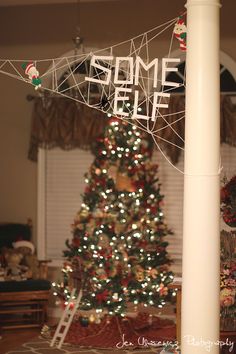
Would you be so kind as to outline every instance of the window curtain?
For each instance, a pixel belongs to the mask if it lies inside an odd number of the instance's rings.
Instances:
[[[92,143],[97,137],[103,133],[105,125],[108,117],[99,111],[65,98],[41,98],[39,97],[34,99],[34,103],[31,122],[30,144],[28,154],[29,159],[33,161],[37,161],[38,147],[49,149],[56,147],[60,147],[64,150],[69,150],[74,148],[89,149]]]
[[[107,116],[103,113],[97,110],[69,99],[56,97],[46,98],[37,97],[34,101],[32,116],[30,142],[28,156],[30,160],[37,161],[37,153],[39,147],[48,149],[59,147],[65,150],[76,148],[89,149],[94,140],[102,134],[107,121]],[[185,100],[184,96],[172,96],[170,101],[168,110],[162,111],[162,115],[171,114],[165,117],[166,121],[162,119],[158,120],[155,127],[156,133],[156,141],[166,153],[174,165],[178,162],[181,151],[180,147],[184,146],[183,142],[180,137],[184,138],[184,119],[180,119],[185,109]],[[229,96],[221,96],[221,142],[236,146],[236,106],[233,105]],[[167,120],[169,125],[167,127]]]

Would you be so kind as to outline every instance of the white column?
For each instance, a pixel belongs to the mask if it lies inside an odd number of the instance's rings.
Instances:
[[[47,150],[39,148],[38,155],[37,178],[37,255],[39,260],[46,260],[46,158]]]
[[[210,347],[211,341],[216,342],[219,338],[219,265],[220,261],[219,244],[220,233],[219,190],[220,145],[219,72],[219,13],[220,5],[219,0],[187,0],[187,67],[185,146],[184,208],[183,253],[183,278],[181,354],[194,354],[219,353],[219,347],[214,344]]]

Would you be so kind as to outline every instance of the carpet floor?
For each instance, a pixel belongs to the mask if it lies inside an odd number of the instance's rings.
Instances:
[[[141,348],[134,350],[111,349],[97,349],[79,348],[75,346],[71,345],[64,345],[59,349],[55,347],[50,347],[50,340],[43,338],[40,336],[24,344],[18,348],[14,350],[6,352],[5,354],[115,354],[151,354],[155,353],[156,354],[160,353],[161,349],[155,347],[147,349],[145,348]]]
[[[159,346],[165,342],[175,341],[176,328],[172,321],[167,319],[161,319],[158,317],[152,317],[152,321],[149,323],[149,315],[146,313],[140,313],[134,318],[127,317],[125,318],[104,316],[99,324],[92,323],[87,327],[82,326],[79,320],[73,322],[70,327],[65,339],[65,343],[82,347],[109,349],[117,348],[120,349],[131,349],[147,347]],[[50,330],[48,334],[52,337],[52,330]]]

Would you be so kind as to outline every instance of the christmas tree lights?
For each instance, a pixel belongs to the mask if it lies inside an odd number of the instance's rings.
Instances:
[[[117,119],[110,118],[104,136],[94,143],[93,150],[95,157],[94,161],[85,177],[86,186],[83,196],[83,202],[72,227],[73,240],[67,240],[67,250],[63,251],[67,261],[63,269],[64,280],[62,284],[54,284],[54,293],[61,297],[64,302],[68,300],[71,284],[71,279],[76,276],[84,288],[80,308],[86,310],[95,310],[99,315],[103,311],[112,315],[125,316],[129,302],[135,305],[140,304],[162,308],[172,295],[167,285],[173,281],[173,275],[169,270],[170,261],[166,248],[168,244],[165,240],[165,236],[172,233],[165,223],[162,207],[163,197],[160,192],[160,187],[158,179],[158,166],[151,163],[152,151],[152,144],[147,135],[135,127]]]

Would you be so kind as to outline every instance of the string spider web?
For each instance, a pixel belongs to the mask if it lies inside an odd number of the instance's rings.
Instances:
[[[36,60],[32,61],[40,74],[42,86],[38,92],[47,91],[53,95],[65,97],[102,112],[109,116],[116,117],[127,122],[150,134],[155,144],[159,150],[172,166],[181,172],[170,160],[162,148],[162,143],[168,144],[183,151],[184,140],[176,128],[176,124],[185,118],[185,110],[172,113],[168,112],[168,101],[167,94],[173,94],[177,91],[176,87],[164,85],[159,77],[161,70],[160,59],[158,63],[158,76],[154,66],[147,70],[139,65],[138,81],[135,85],[131,79],[131,65],[127,58],[132,58],[133,70],[136,68],[137,57],[142,58],[143,62],[148,64],[156,57],[152,43],[165,32],[170,36],[167,58],[171,59],[174,37],[173,28],[179,18],[175,18],[133,38],[104,49],[83,53],[52,59]],[[21,64],[29,60],[14,60],[6,59],[0,61],[0,72],[16,79],[31,83],[30,79],[26,78]],[[185,90],[185,70],[184,74],[178,73],[178,89]],[[158,105],[163,107],[155,108],[155,115],[149,116],[153,109],[153,102],[156,91],[163,96],[158,96]],[[98,56],[97,67],[90,65],[94,55]],[[116,94],[117,82],[119,82],[119,93],[123,92],[123,97],[120,93],[118,100]],[[172,132],[166,138],[163,133],[167,128]],[[119,56],[119,69],[115,63],[116,56]],[[134,114],[134,103],[136,99],[137,115]],[[109,82],[106,81],[108,70],[111,74]],[[114,105],[118,106],[114,113]]]

